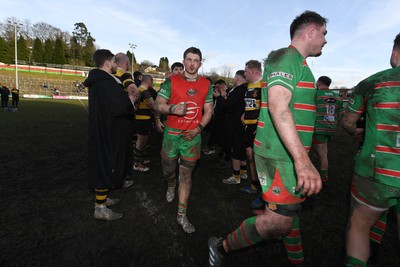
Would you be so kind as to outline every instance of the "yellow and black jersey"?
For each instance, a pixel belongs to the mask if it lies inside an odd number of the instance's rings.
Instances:
[[[261,105],[261,94],[262,80],[259,81],[254,83],[250,83],[248,84],[248,88],[245,97],[245,107],[244,120],[246,125],[255,124],[257,124]]]
[[[113,75],[116,77],[120,80],[126,92],[129,85],[134,84],[134,81],[131,74],[121,69],[117,69],[117,72]]]
[[[139,86],[140,96],[140,101],[138,109],[136,110],[136,114],[135,116],[136,120],[150,120],[152,117],[153,111],[150,107],[148,103],[154,101],[150,92],[150,91],[142,86]]]

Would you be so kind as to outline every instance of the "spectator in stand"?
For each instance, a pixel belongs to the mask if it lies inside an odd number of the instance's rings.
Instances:
[[[321,176],[322,182],[328,182],[328,144],[336,132],[337,125],[343,113],[343,104],[339,94],[329,89],[332,80],[326,76],[321,76],[317,81],[317,115],[314,132],[312,146],[318,160],[318,164],[317,169]]]
[[[153,80],[152,76],[143,74],[141,84],[139,87],[140,95],[141,93],[139,108],[137,109],[135,118],[136,120],[136,131],[137,137],[135,149],[135,162],[133,168],[134,170],[142,172],[147,172],[150,168],[144,165],[150,163],[146,157],[146,153],[145,149],[148,148],[148,143],[149,137],[153,129],[153,122],[154,100],[149,89],[153,84]]]
[[[139,87],[141,83],[143,75],[140,71],[135,71],[133,74],[134,82],[137,87]]]
[[[1,102],[2,108],[7,108],[8,106],[9,97],[10,91],[7,86],[7,84],[3,84],[3,85],[1,93]]]
[[[114,212],[107,207],[119,202],[120,201],[107,198],[111,189],[120,188],[124,184],[127,172],[127,159],[129,151],[127,145],[130,139],[128,118],[133,116],[133,105],[121,84],[112,74],[116,72],[115,57],[109,50],[99,49],[94,52],[93,56],[93,60],[97,68],[90,71],[88,78],[84,81],[84,85],[90,88],[89,93],[89,123],[88,156],[88,187],[94,189],[95,197],[95,205],[94,218],[109,221],[121,218],[122,214]]]
[[[12,95],[12,106],[18,108],[19,100],[19,90],[14,86],[11,91]]]

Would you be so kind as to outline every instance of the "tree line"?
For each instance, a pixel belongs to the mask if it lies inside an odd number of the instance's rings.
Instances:
[[[7,64],[14,64],[15,60],[14,52],[15,50],[15,24],[17,31],[17,42],[18,64],[30,64],[44,66],[51,64],[81,66],[94,67],[91,57],[94,52],[97,48],[95,42],[96,41],[84,23],[80,22],[75,23],[72,33],[60,29],[45,22],[32,23],[28,18],[22,21],[14,17],[9,17],[0,22],[0,62]],[[155,66],[159,72],[170,72],[169,61],[167,57],[161,57],[158,66],[147,60],[145,60],[139,64],[136,60],[135,55],[128,50],[126,53],[130,59],[133,59],[134,66],[134,70],[144,71],[149,66]],[[229,71],[222,77],[214,71],[206,75],[215,80],[221,78],[231,78],[230,68]]]
[[[17,31],[17,42],[18,62],[29,64],[45,65],[49,63],[54,64],[67,64],[83,66],[93,66],[91,56],[96,49],[95,40],[83,22],[78,22],[74,24],[74,29],[72,33],[64,31],[45,22],[31,23],[30,20],[21,21],[13,17],[2,20],[4,21],[0,23],[0,62],[8,64],[13,64],[15,60],[14,54],[15,48],[15,28]]]

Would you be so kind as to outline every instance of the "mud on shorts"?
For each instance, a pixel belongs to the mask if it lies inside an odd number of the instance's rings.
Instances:
[[[314,133],[312,140],[312,144],[317,144],[330,143],[332,139],[332,136],[331,135],[315,134]]]
[[[388,209],[393,206],[395,207],[396,211],[399,211],[400,199],[400,188],[386,185],[378,182],[372,179],[367,177],[363,177],[355,173],[354,173],[353,177],[351,193],[354,199],[358,202],[376,210],[384,211]]]
[[[179,157],[185,160],[190,161],[196,161],[200,157],[201,151],[201,134],[198,134],[196,137],[189,141],[183,139],[182,133],[183,131],[170,128],[166,127],[164,131],[161,153],[162,156],[167,159],[175,159]]]
[[[281,161],[260,156],[255,154],[255,160],[258,176],[262,189],[262,197],[267,203],[269,209],[281,215],[294,217],[301,208],[301,203],[305,201],[305,196],[301,196],[301,192],[295,192],[295,188],[297,184],[297,177],[295,173],[294,164],[291,162]]]

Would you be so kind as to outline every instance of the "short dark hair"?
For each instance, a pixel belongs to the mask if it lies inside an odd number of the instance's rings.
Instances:
[[[142,72],[138,71],[135,71],[133,74],[133,75],[135,79],[139,78],[139,76],[143,76]]]
[[[400,50],[400,33],[395,37],[394,42],[394,44],[393,49],[397,49]]]
[[[183,59],[185,59],[188,53],[196,54],[199,55],[200,59],[201,62],[202,60],[202,54],[199,48],[193,47],[189,47],[191,48],[186,49],[183,55]]]
[[[171,69],[172,71],[175,67],[179,67],[183,69],[184,67],[184,65],[180,62],[176,62],[171,65]]]
[[[319,77],[318,81],[319,81],[325,85],[329,87],[332,81],[328,76],[323,76]]]
[[[292,40],[296,32],[297,31],[310,24],[315,24],[321,26],[327,25],[328,19],[323,17],[317,13],[312,11],[307,10],[298,16],[294,19],[290,26],[290,36],[291,40]]]
[[[225,84],[226,86],[226,82],[224,80],[221,79],[217,80],[214,84],[214,85],[221,84]]]
[[[243,70],[238,70],[235,74],[235,76],[239,76],[243,79],[246,80],[245,75],[245,71]]]
[[[111,60],[114,56],[114,55],[110,50],[104,49],[98,49],[93,53],[92,58],[93,62],[94,62],[96,67],[99,68],[103,67],[104,63],[109,60]]]

